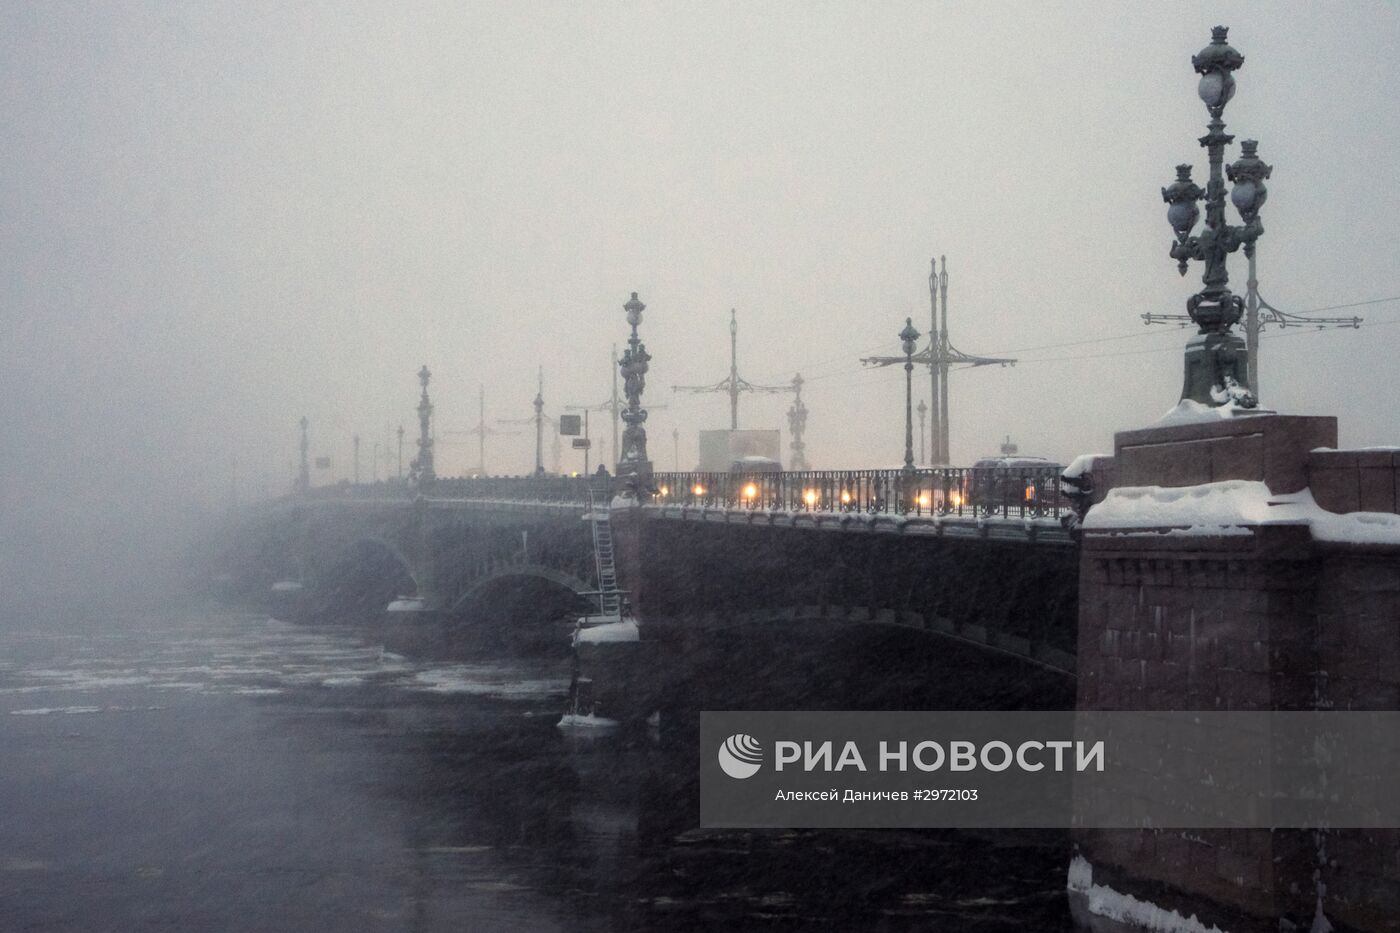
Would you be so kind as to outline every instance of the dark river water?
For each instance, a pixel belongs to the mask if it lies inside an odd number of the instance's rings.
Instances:
[[[390,655],[345,630],[305,628],[246,614],[202,613],[73,623],[0,619],[0,931],[361,931],[942,930],[984,932],[1071,929],[1064,889],[1069,854],[1064,834],[698,830],[694,765],[640,738],[566,736],[556,726],[568,686],[568,661],[425,662]]]

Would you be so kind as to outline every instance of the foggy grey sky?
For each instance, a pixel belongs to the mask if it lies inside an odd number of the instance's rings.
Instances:
[[[809,457],[817,467],[895,465],[902,457],[902,370],[860,371],[862,353],[891,351],[906,315],[928,330],[927,260],[948,255],[954,344],[971,353],[1020,355],[1020,366],[953,374],[953,459],[968,463],[1011,434],[1025,453],[1060,458],[1111,447],[1113,431],[1153,421],[1178,398],[1184,330],[1144,328],[1142,311],[1180,312],[1201,271],[1177,277],[1160,190],[1183,160],[1205,177],[1204,122],[1188,59],[1223,22],[1246,60],[1226,123],[1275,167],[1259,250],[1262,294],[1289,311],[1400,294],[1394,255],[1400,204],[1399,9],[1393,4],[496,4],[11,3],[0,9],[0,165],[3,476],[7,576],[32,588],[43,560],[61,560],[65,539],[120,543],[192,503],[215,510],[228,498],[230,457],[237,455],[244,495],[288,489],[300,414],[313,421],[313,451],[349,472],[351,434],[364,436],[362,475],[391,425],[414,430],[415,370],[430,365],[441,433],[475,425],[477,384],[487,384],[487,419],[529,416],[537,365],[545,365],[547,412],[607,396],[609,346],[626,338],[622,304],[635,289],[648,305],[642,333],[654,358],[646,399],[671,405],[649,421],[653,460],[672,469],[671,427],[682,429],[682,467],[694,465],[696,430],[728,425],[722,396],[674,396],[669,386],[718,381],[728,371],[727,309],[739,308],[741,372],[755,382],[808,378]],[[1366,329],[1265,340],[1261,368],[1264,403],[1287,412],[1340,414],[1343,445],[1400,443],[1395,395],[1400,302],[1365,308]],[[491,440],[487,467],[517,473],[533,466],[533,432]],[[743,426],[785,428],[786,395],[745,398]],[[475,462],[474,446],[441,446],[438,472],[453,475]],[[1033,350],[1047,345],[1127,335],[1104,343]],[[1244,290],[1244,257],[1236,255],[1231,283]]]

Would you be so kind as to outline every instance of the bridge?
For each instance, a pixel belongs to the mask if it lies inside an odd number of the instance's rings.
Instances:
[[[982,471],[971,468],[760,473],[641,473],[609,480],[547,476],[450,479],[321,488],[265,505],[247,517],[224,556],[245,594],[281,592],[307,621],[359,617],[385,627],[384,637],[437,647],[491,626],[539,627],[544,640],[567,641],[569,617],[599,610],[596,525],[606,520],[617,581],[638,624],[636,640],[584,640],[576,646],[588,705],[605,715],[636,722],[657,711],[673,725],[706,708],[785,708],[1400,709],[1400,450],[1336,450],[1336,419],[1262,413],[1119,432],[1113,456],[1088,459],[1067,479],[1055,468]],[[1279,831],[1184,834],[1104,831],[1075,834],[1099,881],[1246,930],[1259,917],[1302,916],[1312,909],[1318,870],[1326,877],[1327,913],[1369,930],[1400,913],[1400,877],[1386,858],[1397,834],[1331,834],[1332,864],[1319,869],[1307,833]]]
[[[1060,522],[1069,512],[1056,467],[991,470],[956,469],[652,474],[648,497],[628,525],[648,555],[619,560],[633,614],[656,636],[677,625],[705,627],[727,619],[809,618],[910,626],[950,639],[968,641],[1073,673],[1074,580],[1072,540]],[[433,641],[449,641],[500,610],[522,586],[530,587],[554,615],[595,611],[601,585],[589,519],[608,515],[622,484],[612,479],[534,476],[443,479],[417,484],[391,482],[324,487],[265,506],[249,519],[229,557],[244,595],[272,593],[277,611],[307,620],[355,619],[374,624],[392,603],[393,638],[431,631]],[[872,565],[913,567],[903,552],[920,553],[947,572],[931,574],[868,573]],[[995,581],[999,598],[990,598],[987,581]],[[811,567],[810,580],[791,569]]]

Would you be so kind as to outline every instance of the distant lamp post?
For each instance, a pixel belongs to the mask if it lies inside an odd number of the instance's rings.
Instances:
[[[535,412],[534,419],[536,431],[536,452],[535,475],[542,475],[544,471],[542,455],[543,430],[544,422],[543,412],[544,402],[542,394],[543,387],[542,366],[538,372],[538,383],[537,394],[532,404]]]
[[[906,325],[899,335],[906,359],[904,368],[906,373],[906,410],[904,472],[913,473],[915,468],[913,451],[912,402],[912,383],[913,357],[920,334],[912,325],[912,318],[906,318]]]
[[[436,480],[433,458],[433,441],[430,428],[433,408],[429,398],[427,388],[432,375],[425,364],[417,374],[422,388],[420,401],[417,407],[420,424],[419,453],[410,466],[410,479],[421,487],[430,485]]]
[[[621,438],[622,447],[617,466],[618,476],[630,478],[630,482],[640,499],[645,479],[652,473],[652,467],[647,454],[645,424],[647,413],[640,404],[651,359],[637,333],[645,306],[638,298],[638,293],[632,292],[630,300],[622,306],[631,329],[628,345],[619,363],[627,405],[620,416],[626,425]]]
[[[308,492],[310,487],[309,460],[309,422],[306,416],[302,416],[299,422],[300,432],[300,456],[299,469],[295,486],[295,491],[299,494],[304,494]]]
[[[925,452],[925,426],[928,407],[926,403],[921,399],[916,409],[919,417],[920,433],[919,460],[921,464],[925,462],[924,458]]]
[[[1235,138],[1224,131],[1223,110],[1235,93],[1233,73],[1243,65],[1244,56],[1227,44],[1228,27],[1214,27],[1211,44],[1191,58],[1194,69],[1201,75],[1198,91],[1211,116],[1207,134],[1199,139],[1209,153],[1210,177],[1204,191],[1191,180],[1191,165],[1178,165],[1176,181],[1161,190],[1176,239],[1169,252],[1184,277],[1190,259],[1204,262],[1203,289],[1187,300],[1187,312],[1200,331],[1187,343],[1182,397],[1211,407],[1233,403],[1247,409],[1258,405],[1249,385],[1248,349],[1244,340],[1230,330],[1244,312],[1244,299],[1232,294],[1228,286],[1227,256],[1243,246],[1248,257],[1253,255],[1255,240],[1264,233],[1258,214],[1268,195],[1264,183],[1272,169],[1258,158],[1256,141],[1244,141],[1242,157],[1228,168],[1223,166],[1224,148]],[[1228,224],[1225,217],[1225,175],[1235,184],[1230,197],[1245,223],[1241,226]],[[1205,227],[1198,236],[1192,233],[1201,214],[1195,203],[1204,198],[1206,206]]]
[[[397,441],[398,445],[397,458],[397,476],[400,481],[403,477],[403,442],[405,431],[404,427],[400,425],[397,430]]]
[[[790,435],[790,454],[789,469],[796,471],[806,471],[810,469],[805,453],[805,429],[809,413],[801,397],[801,391],[804,381],[799,373],[794,375],[792,382],[792,390],[794,394],[794,401],[787,413]]]
[[[680,433],[678,428],[673,428],[673,440],[674,450],[675,470],[680,473],[679,439]]]

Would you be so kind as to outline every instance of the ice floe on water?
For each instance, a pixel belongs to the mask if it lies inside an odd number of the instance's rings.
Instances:
[[[9,715],[18,715],[29,716],[59,714],[84,714],[122,712],[144,712],[165,710],[165,706],[151,705],[153,706],[79,706],[34,708],[13,710],[9,711]]]
[[[464,695],[509,700],[528,700],[566,694],[569,681],[523,663],[446,664],[413,660],[357,640],[355,632],[314,630],[271,621],[216,618],[205,633],[192,634],[188,624],[170,632],[152,631],[103,633],[77,642],[65,634],[0,632],[0,653],[8,656],[0,671],[0,713],[9,705],[26,707],[7,711],[16,715],[98,712],[147,707],[95,705],[95,693],[115,694],[116,703],[131,703],[131,692],[151,691],[167,700],[177,695],[271,697],[294,691],[333,690],[344,693],[358,689],[399,690],[420,694]],[[37,658],[27,664],[20,660],[27,652]],[[23,644],[29,652],[9,650]]]
[[[459,664],[420,671],[414,675],[412,689],[434,693],[457,693],[500,698],[548,696],[567,693],[569,681],[565,678],[539,678],[526,676],[523,672],[491,665]]]

